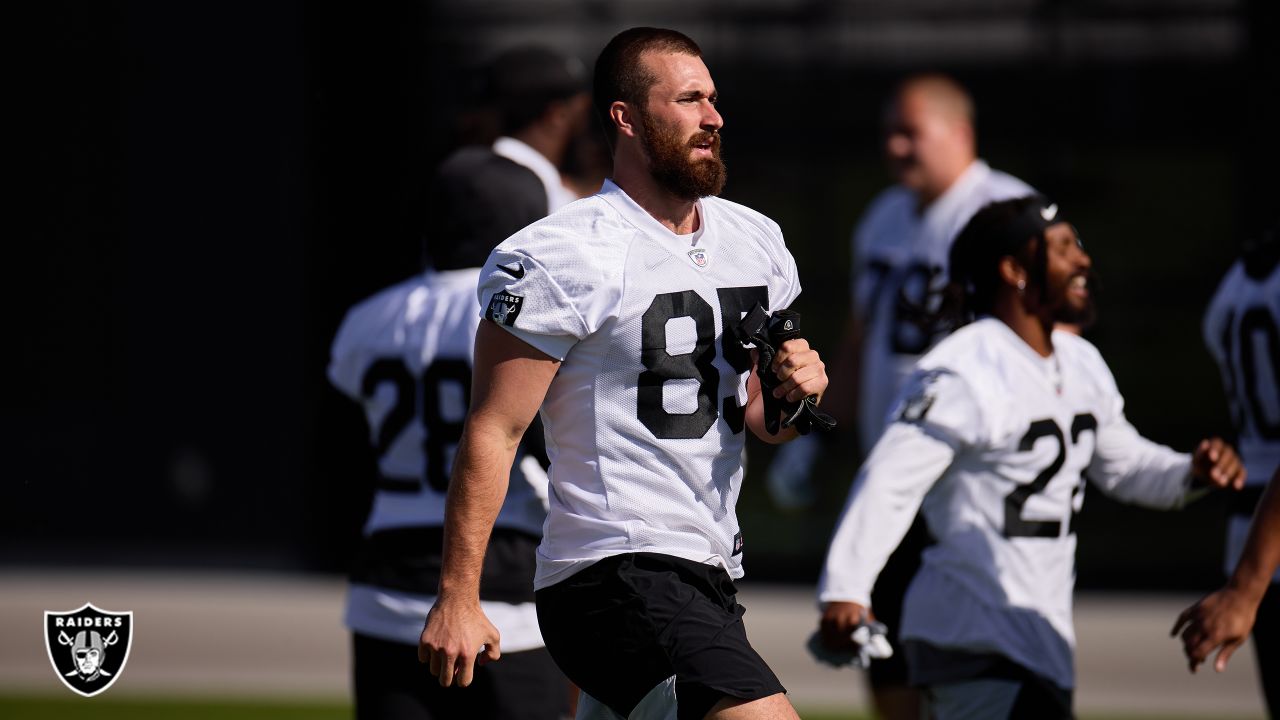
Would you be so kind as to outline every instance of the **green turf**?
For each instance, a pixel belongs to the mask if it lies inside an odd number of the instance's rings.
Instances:
[[[291,702],[285,701],[223,701],[217,700],[114,698],[105,695],[91,698],[78,697],[0,696],[0,717],[9,720],[176,720],[350,720],[352,713],[347,703]]]
[[[222,720],[349,720],[353,714],[347,703],[296,702],[261,700],[227,701],[221,700],[120,698],[104,696],[96,698],[36,696],[0,696],[0,719],[9,720]],[[1173,720],[1207,720],[1194,716],[1128,715],[1081,715],[1081,720]],[[870,715],[854,713],[807,712],[802,709],[799,713],[804,720],[871,720]]]

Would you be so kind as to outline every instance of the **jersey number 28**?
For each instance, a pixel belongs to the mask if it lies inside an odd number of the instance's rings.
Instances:
[[[463,419],[445,419],[441,407],[441,387],[446,381],[461,384],[464,406],[470,399],[471,371],[467,362],[456,359],[440,359],[425,368],[416,380],[400,358],[382,358],[372,363],[361,378],[361,393],[367,399],[372,398],[379,386],[386,384],[395,389],[395,401],[376,431],[375,446],[380,461],[389,453],[398,439],[416,419],[424,428],[422,447],[424,458],[423,474],[429,487],[438,492],[445,492],[448,486],[450,469],[447,465],[446,451],[460,440],[463,428]],[[388,477],[380,473],[379,489],[394,492],[417,492],[422,485],[418,478]]]

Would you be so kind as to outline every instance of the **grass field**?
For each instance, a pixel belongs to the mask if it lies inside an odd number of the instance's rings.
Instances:
[[[188,699],[150,699],[97,697],[93,698],[40,696],[0,695],[0,717],[10,720],[169,720],[179,718],[183,720],[351,720],[351,707],[344,703],[319,703],[272,701],[235,701]],[[1199,716],[1133,715],[1087,715],[1080,715],[1081,720],[1161,720],[1165,718],[1181,720],[1201,720]],[[806,720],[871,720],[869,715],[841,713],[812,713],[801,710],[800,715]]]

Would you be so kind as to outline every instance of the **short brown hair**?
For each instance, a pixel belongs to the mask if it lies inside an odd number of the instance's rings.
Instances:
[[[701,50],[693,40],[678,31],[648,27],[635,27],[619,33],[602,50],[595,64],[593,83],[593,103],[607,137],[612,145],[615,130],[609,116],[609,109],[613,102],[621,101],[642,107],[650,88],[657,82],[657,78],[647,71],[640,60],[642,54],[649,51],[686,54],[701,58]]]

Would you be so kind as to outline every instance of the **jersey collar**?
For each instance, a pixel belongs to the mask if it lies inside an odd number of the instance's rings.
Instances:
[[[610,179],[606,179],[599,195],[634,226],[646,234],[662,240],[664,245],[675,244],[686,249],[694,247],[700,243],[708,228],[710,220],[706,211],[706,205],[701,198],[695,202],[699,219],[699,229],[693,233],[685,235],[677,235],[663,225],[640,206]]]

